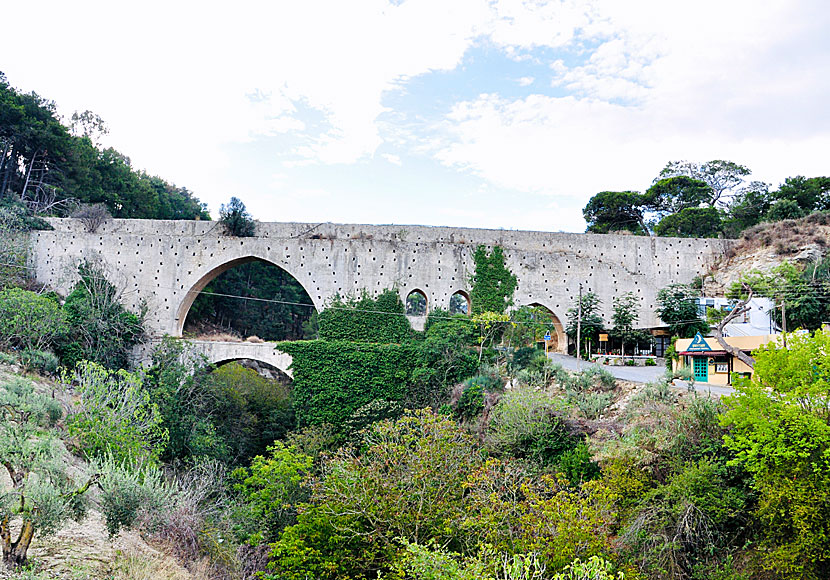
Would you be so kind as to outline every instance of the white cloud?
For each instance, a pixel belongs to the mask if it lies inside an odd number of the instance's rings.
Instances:
[[[390,163],[401,167],[402,163],[400,156],[392,154],[381,154],[381,157],[385,159]]]
[[[520,86],[525,87],[529,86],[534,83],[535,79],[535,78],[530,76],[526,76],[519,79],[518,78],[518,83]]]

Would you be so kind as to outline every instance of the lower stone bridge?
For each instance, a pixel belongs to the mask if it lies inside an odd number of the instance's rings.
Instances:
[[[292,379],[294,374],[291,369],[292,358],[289,354],[276,350],[274,342],[239,342],[200,340],[187,339],[186,355],[202,355],[208,363],[219,366],[230,361],[251,360],[263,363],[278,370]],[[151,356],[153,351],[160,342],[157,338],[140,345],[135,350],[133,356],[135,363],[146,365],[151,364]]]

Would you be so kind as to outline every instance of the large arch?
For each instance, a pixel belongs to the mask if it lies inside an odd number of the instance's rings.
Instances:
[[[283,266],[269,259],[255,255],[248,255],[228,260],[213,267],[198,279],[183,296],[176,313],[175,326],[175,336],[181,337],[189,311],[200,292],[212,281],[225,272],[237,266],[256,261],[260,261],[283,270],[294,279],[297,284],[301,286],[309,297],[316,310],[320,310],[319,305],[315,302],[307,288],[299,280],[297,276]]]
[[[534,302],[527,305],[528,306],[542,309],[549,315],[554,327],[555,332],[552,336],[552,339],[549,343],[549,347],[552,352],[567,352],[567,337],[562,323],[558,316],[548,307],[546,305],[539,302]]]

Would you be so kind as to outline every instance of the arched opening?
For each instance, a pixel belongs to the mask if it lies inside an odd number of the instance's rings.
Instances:
[[[470,314],[471,306],[471,301],[469,295],[465,292],[459,290],[451,296],[449,304],[449,310],[450,314],[462,314],[466,315]]]
[[[252,256],[232,260],[215,268],[203,276],[191,289],[185,297],[179,309],[177,321],[179,333],[198,339],[217,339],[231,341],[247,339],[251,342],[264,341],[294,340],[314,337],[316,333],[316,309],[307,291],[290,273],[270,262]]]
[[[536,321],[544,325],[549,331],[550,339],[545,341],[543,336],[541,340],[542,344],[547,343],[546,347],[549,352],[563,352],[567,345],[564,328],[561,322],[554,312],[539,302],[528,305],[533,309],[532,316],[537,319]]]
[[[293,384],[293,378],[282,369],[268,362],[260,360],[247,358],[231,358],[210,363],[217,369],[232,363],[237,364],[242,367],[251,370],[255,372],[265,379],[279,384],[290,389]]]
[[[406,308],[406,314],[409,316],[425,316],[427,313],[427,298],[423,291],[416,289],[410,292],[407,296],[405,304]]]

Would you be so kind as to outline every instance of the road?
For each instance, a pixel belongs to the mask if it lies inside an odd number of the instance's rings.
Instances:
[[[549,353],[548,355],[551,360],[568,370],[574,371],[592,366],[600,366],[609,372],[618,379],[641,383],[654,381],[665,376],[665,368],[661,366],[651,367],[634,367],[603,365],[581,361],[573,357],[557,353]],[[709,393],[720,396],[732,394],[734,390],[730,387],[705,383],[694,383],[695,390],[700,393]],[[685,389],[687,385],[682,381],[677,381],[676,388]]]

